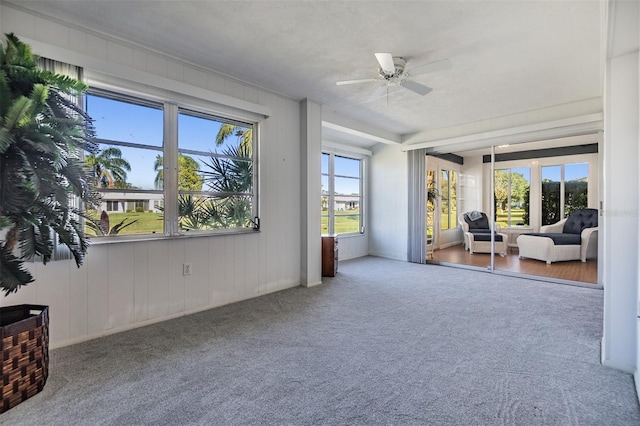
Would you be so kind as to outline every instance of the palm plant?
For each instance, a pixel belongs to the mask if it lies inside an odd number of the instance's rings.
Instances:
[[[98,236],[111,236],[119,234],[120,231],[127,227],[132,225],[138,221],[137,219],[127,223],[128,218],[125,217],[122,221],[112,227],[110,225],[110,221],[108,213],[106,211],[102,211],[99,221],[87,221],[86,224],[88,229],[92,231]]]
[[[222,150],[223,157],[210,157],[209,161],[203,162],[208,169],[203,171],[204,183],[210,191],[229,194],[230,195],[218,197],[213,203],[213,208],[208,209],[214,215],[217,226],[224,227],[244,227],[249,225],[251,221],[251,197],[242,194],[250,193],[253,183],[253,162],[242,160],[242,158],[251,159],[250,145],[240,143],[237,147],[230,146]]]
[[[251,157],[252,151],[252,129],[248,129],[239,127],[231,124],[226,123],[221,126],[216,136],[216,146],[221,146],[231,135],[238,137],[239,141],[238,145],[244,147]]]
[[[51,259],[55,240],[68,247],[78,266],[82,263],[88,247],[81,220],[88,217],[82,207],[75,207],[73,198],[77,197],[86,204],[93,205],[97,196],[89,187],[90,178],[82,160],[83,151],[95,152],[95,145],[89,141],[93,134],[92,120],[69,98],[86,91],[86,86],[76,80],[37,68],[31,49],[12,34],[6,34],[6,46],[0,45],[0,239],[0,286],[6,294],[17,291],[19,287],[33,281],[33,277],[24,267],[24,261],[38,254],[45,264]]]
[[[85,159],[86,165],[93,175],[96,186],[104,188],[122,188],[126,187],[127,172],[132,170],[128,161],[122,157],[122,153],[120,149],[115,147],[110,147],[102,150],[95,154],[88,154]]]

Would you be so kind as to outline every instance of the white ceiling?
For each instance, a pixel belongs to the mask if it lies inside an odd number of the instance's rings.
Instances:
[[[322,104],[325,109],[399,135],[405,135],[598,97],[603,94],[603,7],[600,1],[383,1],[369,2],[339,1],[190,1],[22,0],[8,3],[85,28],[142,45],[296,99],[308,98]],[[449,58],[453,69],[419,76],[413,79],[435,89],[424,98],[400,87],[390,88],[389,96],[366,102],[379,83],[335,86],[337,80],[375,77],[378,71],[374,52],[389,52],[407,59],[407,70],[416,65]]]

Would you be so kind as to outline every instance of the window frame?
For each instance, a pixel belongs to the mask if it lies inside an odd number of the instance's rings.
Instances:
[[[528,169],[529,173],[529,198],[528,202],[530,210],[531,190],[532,185],[531,181],[532,177],[532,168],[529,166],[524,166],[522,167],[511,167],[495,168],[494,173],[501,172],[505,173],[507,176],[507,220],[506,227],[521,226],[530,226],[530,223],[525,223],[520,225],[512,223],[513,222],[512,211],[512,186],[514,170],[519,169]],[[497,216],[497,205],[495,205],[494,210],[496,217],[494,222],[498,223]],[[528,221],[531,222],[530,212],[529,212],[529,217]],[[496,180],[494,176],[494,187]]]
[[[185,102],[182,96],[169,92],[164,96],[148,93],[133,91],[125,87],[120,88],[93,82],[86,94],[144,106],[158,107],[163,111],[162,130],[163,139],[161,148],[128,142],[95,138],[95,143],[146,149],[163,155],[163,173],[164,177],[162,189],[144,189],[96,188],[99,193],[109,191],[131,193],[158,193],[163,195],[164,215],[163,231],[155,233],[127,234],[93,237],[95,242],[101,242],[182,237],[199,235],[204,236],[238,234],[260,231],[259,180],[259,136],[260,120],[256,117],[240,117],[220,111],[217,104],[208,104],[197,99],[193,103]],[[252,174],[251,215],[249,226],[237,228],[221,228],[198,230],[181,230],[179,225],[178,208],[178,159],[180,151],[178,136],[178,114],[182,111],[197,116],[222,122],[252,128]],[[150,200],[149,208],[156,205],[159,200]],[[207,190],[202,193],[210,194]]]
[[[439,187],[440,193],[440,231],[447,231],[458,228],[458,205],[459,179],[460,171],[451,168],[441,167],[439,170],[440,183]],[[445,199],[444,195],[443,184],[445,181],[444,176],[445,172],[447,175],[446,181],[447,185],[447,193],[449,196]],[[455,203],[453,204],[455,208],[455,213],[452,213],[452,206],[451,199],[452,187],[455,193]],[[447,219],[447,228],[443,228],[444,222],[443,218],[445,215],[443,210],[446,205],[447,211],[446,215]]]
[[[365,214],[365,184],[364,180],[365,172],[365,158],[356,154],[337,152],[323,149],[320,156],[328,155],[328,169],[326,173],[321,170],[321,178],[326,175],[328,182],[328,203],[326,215],[321,212],[321,234],[325,235],[322,229],[322,218],[327,218],[327,235],[336,235],[335,228],[335,211],[330,207],[335,205],[335,177],[341,178],[358,179],[359,183],[358,187],[359,189],[359,211],[358,215],[359,225],[359,230],[355,232],[340,233],[340,236],[350,236],[363,235],[366,233]],[[336,175],[335,170],[335,157],[339,157],[359,162],[358,177],[342,175]],[[323,195],[321,192],[321,210],[322,208],[322,201]],[[343,216],[356,216],[354,214]]]
[[[566,166],[586,165],[587,169],[587,181],[586,194],[587,202],[585,208],[589,206],[589,177],[591,166],[590,162],[586,161],[579,161],[571,162],[565,161],[558,164],[541,165],[540,170],[540,180],[541,192],[542,194],[543,182],[543,174],[545,168],[559,167],[560,171],[558,204],[559,204],[559,220],[566,219],[569,215],[567,214],[566,195],[566,184],[567,182],[565,174]],[[541,201],[540,208],[540,213],[541,225],[545,226],[543,211],[543,205]],[[553,224],[554,223],[549,223],[546,225]]]

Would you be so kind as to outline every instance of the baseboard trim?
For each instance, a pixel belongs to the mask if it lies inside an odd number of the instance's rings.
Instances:
[[[49,347],[52,350],[81,343],[138,328],[154,324],[213,309],[262,296],[280,291],[285,290],[299,286],[299,281],[292,284],[278,287],[257,293],[250,297],[235,298],[230,300],[192,309],[145,320],[139,321],[110,329],[103,330],[99,332],[89,334],[56,342],[50,342]]]

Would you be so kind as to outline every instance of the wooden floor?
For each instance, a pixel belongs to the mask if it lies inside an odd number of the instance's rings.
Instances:
[[[495,269],[512,272],[580,282],[592,284],[597,284],[597,259],[588,260],[585,264],[579,260],[573,261],[556,262],[549,265],[542,261],[529,259],[518,259],[517,248],[509,250],[506,257],[495,256]],[[433,260],[437,261],[485,268],[490,265],[490,254],[477,253],[471,254],[463,249],[462,244],[448,248],[434,251]]]

